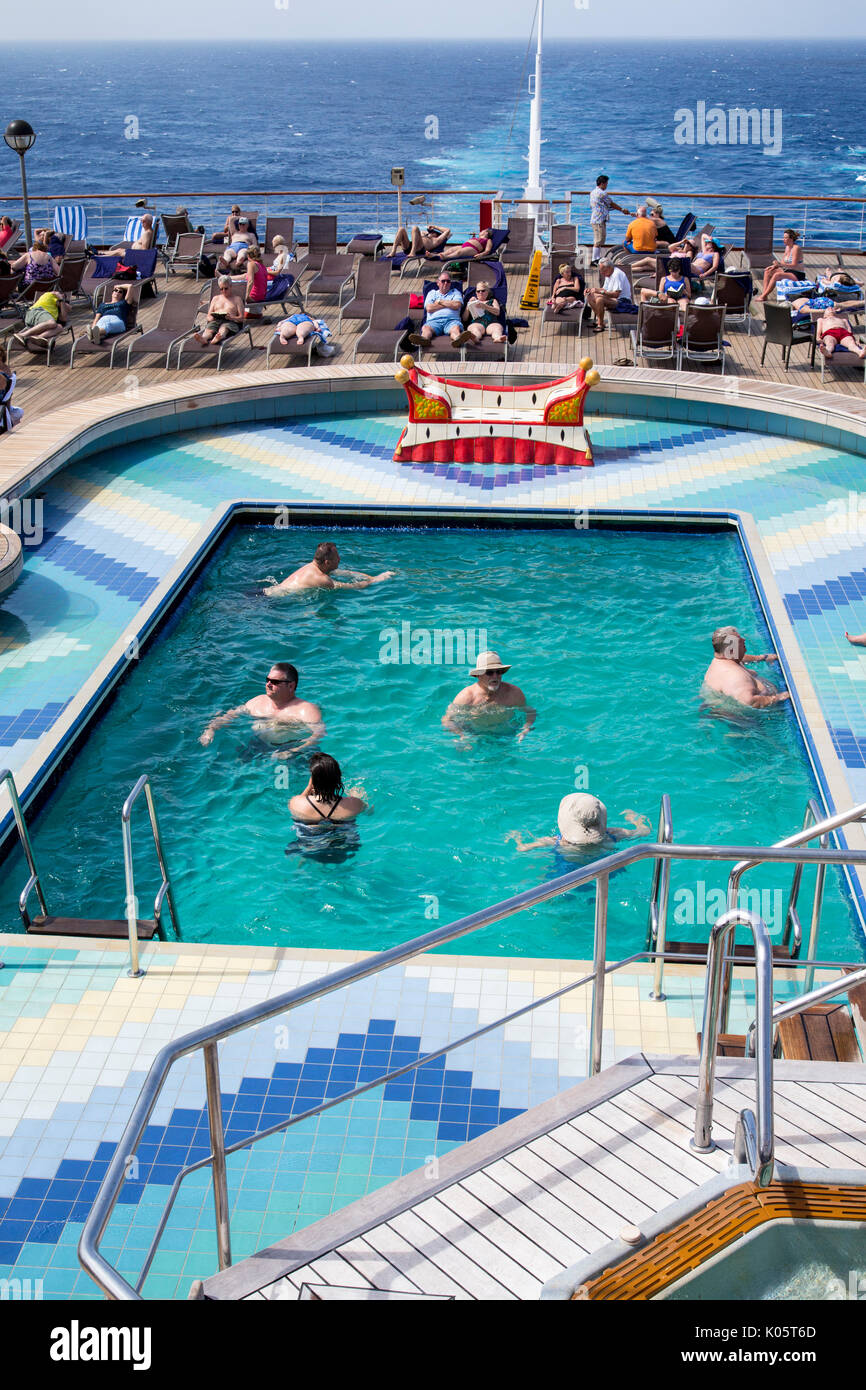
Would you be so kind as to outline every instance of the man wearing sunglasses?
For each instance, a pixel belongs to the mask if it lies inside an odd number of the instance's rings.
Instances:
[[[199,740],[205,748],[212,742],[217,729],[226,725],[244,714],[254,719],[253,730],[265,743],[282,744],[297,738],[305,726],[310,729],[309,736],[286,752],[275,756],[281,758],[289,757],[312,746],[323,736],[325,729],[321,709],[317,704],[297,698],[298,671],[291,663],[272,664],[265,682],[265,693],[252,698],[242,705],[214,717],[205,728]]]

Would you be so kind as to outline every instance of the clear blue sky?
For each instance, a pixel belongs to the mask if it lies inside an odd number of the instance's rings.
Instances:
[[[476,37],[527,38],[536,0],[495,0],[495,4],[467,6],[465,0],[437,0],[434,5],[416,5],[403,0],[373,0],[365,4],[352,0],[252,0],[240,5],[231,0],[150,0],[143,6],[118,5],[115,0],[82,0],[75,6],[64,0],[41,0],[37,27],[26,5],[13,7],[4,15],[3,42],[32,40],[35,28],[44,40],[64,40],[99,34],[116,39],[181,39],[270,40],[423,37],[466,39]],[[587,8],[578,8],[574,0],[546,0],[546,33],[553,38],[629,38],[769,37],[778,35],[782,17],[787,38],[839,35],[866,36],[866,9],[847,0],[785,0],[735,0],[701,5],[695,0],[577,0]]]

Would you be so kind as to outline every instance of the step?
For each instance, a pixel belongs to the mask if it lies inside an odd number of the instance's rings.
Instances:
[[[128,939],[129,933],[128,922],[124,919],[90,919],[45,915],[39,915],[33,919],[27,929],[28,934],[41,935],[39,934],[96,938]],[[142,920],[137,921],[139,940],[152,940],[156,933],[156,927],[153,920]]]
[[[779,1033],[783,1057],[788,1060],[827,1062],[862,1062],[852,1018],[845,1005],[838,1003],[816,1005],[779,1023]]]
[[[691,942],[679,941],[667,941],[665,945],[665,956],[696,955],[706,957],[708,949],[708,941]],[[739,959],[746,959],[750,962],[754,962],[754,947],[748,943],[736,944],[733,951],[728,953]],[[790,948],[782,944],[773,944],[772,949],[773,958],[780,960],[790,960]]]

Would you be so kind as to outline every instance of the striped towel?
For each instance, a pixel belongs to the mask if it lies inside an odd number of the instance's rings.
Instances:
[[[74,240],[87,240],[87,216],[83,205],[66,205],[55,207],[53,226],[54,231],[60,234],[71,235]]]
[[[800,281],[793,279],[780,279],[776,284],[776,290],[777,298],[785,299],[814,291],[818,283],[806,280]]]

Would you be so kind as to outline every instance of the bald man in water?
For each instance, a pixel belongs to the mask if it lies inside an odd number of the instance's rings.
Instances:
[[[778,662],[776,654],[746,655],[746,642],[736,628],[729,626],[717,629],[712,636],[714,656],[704,678],[704,689],[723,694],[743,705],[754,708],[765,708],[790,700],[788,691],[780,691],[771,683],[747,670],[743,663]]]

